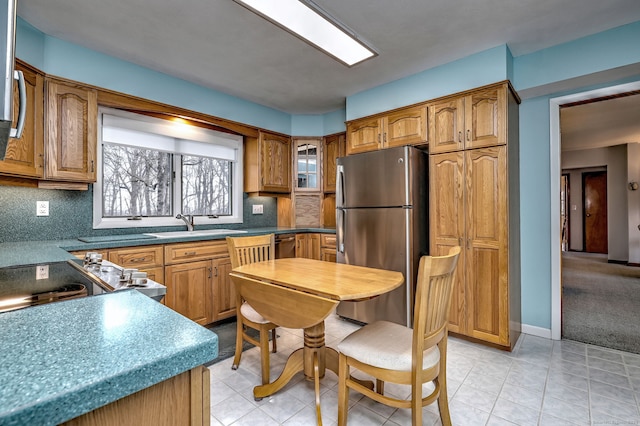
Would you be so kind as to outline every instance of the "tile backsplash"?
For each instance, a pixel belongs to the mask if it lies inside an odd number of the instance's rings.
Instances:
[[[54,190],[6,186],[0,186],[0,242],[43,240],[74,239],[79,237],[130,234],[136,233],[180,230],[184,227],[150,228],[125,228],[93,230],[92,225],[93,186],[89,185],[89,191]],[[223,225],[217,226],[231,229],[246,228],[273,227],[277,226],[277,206],[276,199],[271,197],[249,197],[243,194],[243,224]],[[49,216],[36,216],[36,201],[49,201]],[[252,204],[263,204],[263,215],[252,215]]]

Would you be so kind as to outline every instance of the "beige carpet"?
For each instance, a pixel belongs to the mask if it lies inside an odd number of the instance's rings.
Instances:
[[[606,255],[574,252],[564,252],[562,259],[562,337],[568,339],[636,353],[640,353],[640,267],[632,267],[624,265],[608,263]]]

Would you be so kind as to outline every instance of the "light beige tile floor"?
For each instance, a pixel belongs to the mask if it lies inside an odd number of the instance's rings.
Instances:
[[[509,353],[454,338],[449,338],[448,357],[448,392],[453,425],[461,426],[484,425],[492,426],[511,425],[619,425],[640,424],[640,356],[571,341],[554,341],[529,335],[522,335],[513,352]],[[259,349],[253,348],[244,353],[239,370],[231,370],[232,357],[211,366],[211,425],[316,425],[313,385],[299,373],[284,389],[272,396],[257,402],[253,400],[252,388],[260,383]],[[409,410],[389,408],[351,391],[348,425],[407,425],[411,423]],[[302,345],[302,330],[278,328],[278,353],[271,355],[271,380],[278,376],[289,354]],[[321,404],[324,425],[335,425],[337,421],[337,376],[328,370],[321,384]],[[326,343],[332,347],[359,326],[332,315],[326,322]],[[440,425],[436,404],[424,408],[424,425]],[[405,398],[410,394],[406,387],[387,384],[384,391]]]

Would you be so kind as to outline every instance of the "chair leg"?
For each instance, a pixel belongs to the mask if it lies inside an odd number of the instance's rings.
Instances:
[[[346,426],[347,420],[349,389],[346,384],[347,379],[350,374],[350,369],[347,363],[347,358],[343,354],[339,354],[339,372],[338,377],[339,381],[338,386],[338,426]]]
[[[381,394],[379,395],[384,395],[384,384],[385,382],[379,379],[376,379],[376,393]]]
[[[448,396],[447,392],[446,379],[442,380],[443,379],[438,378],[440,387],[440,393],[438,397],[438,406],[441,419],[442,426],[450,426],[452,425],[448,403]]]
[[[260,349],[262,376],[262,385],[268,384],[270,380],[269,345],[269,332],[270,331],[263,327],[260,330]]]
[[[422,386],[420,374],[412,379],[411,409],[412,413],[412,426],[422,425]]]
[[[243,348],[243,324],[241,320],[239,312],[238,313],[237,321],[236,340],[236,345],[234,358],[232,366],[232,370],[236,370],[239,366]]]
[[[272,336],[272,353],[276,353],[277,352],[276,335],[276,328],[275,328],[271,330]]]

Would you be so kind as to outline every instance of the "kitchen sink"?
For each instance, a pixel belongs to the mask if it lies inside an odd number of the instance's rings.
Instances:
[[[240,230],[222,229],[211,229],[207,230],[181,231],[166,232],[152,233],[147,233],[143,234],[145,235],[158,238],[179,238],[190,237],[207,236],[233,234],[242,233],[246,233],[247,231]]]

